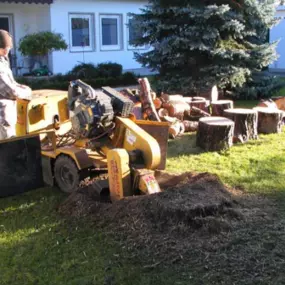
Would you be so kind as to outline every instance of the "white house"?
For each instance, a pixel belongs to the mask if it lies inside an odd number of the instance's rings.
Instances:
[[[89,62],[98,63],[111,61],[121,64],[125,70],[130,70],[140,69],[141,65],[134,60],[134,51],[146,51],[148,47],[142,47],[136,50],[131,44],[132,38],[136,36],[134,30],[126,25],[130,20],[128,16],[128,12],[140,13],[140,9],[147,4],[147,0],[34,0],[0,0],[0,29],[5,29],[11,32],[13,36],[15,45],[14,54],[14,70],[20,74],[27,71],[25,68],[29,65],[27,58],[22,57],[17,50],[17,46],[21,38],[27,34],[40,31],[53,31],[62,34],[68,45],[67,51],[53,52],[49,57],[49,67],[53,73],[65,73],[69,71],[77,64],[83,62]],[[285,71],[285,6],[279,6],[277,12],[277,16],[281,16],[284,20],[277,26],[272,29],[270,36],[270,41],[282,39],[278,47],[279,59],[271,65],[271,70],[276,70]]]
[[[280,40],[279,45],[278,43],[277,51],[279,55],[279,58],[270,66],[270,70],[280,72],[285,72],[285,6],[283,5],[282,5],[277,8],[276,15],[276,17],[281,18],[281,19],[280,23],[276,26],[271,29],[270,34],[270,41],[272,42],[278,40]]]
[[[120,1],[114,0],[99,1],[95,0],[0,0],[0,29],[6,29],[13,35],[15,46],[13,52],[15,56],[19,74],[28,71],[20,68],[28,66],[28,59],[21,56],[17,49],[18,42],[24,35],[35,32],[42,31],[53,31],[62,34],[69,48],[65,51],[53,52],[49,57],[49,67],[53,73],[65,73],[69,71],[77,64],[83,62],[92,62],[96,64],[103,62],[115,62],[121,64],[125,70],[131,70],[140,69],[141,65],[134,59],[134,51],[147,51],[146,47],[134,48],[131,44],[132,38],[136,36],[135,32],[132,27],[127,25],[131,20],[128,15],[129,12],[140,13],[140,9],[146,5],[148,1],[132,0],[124,0]]]

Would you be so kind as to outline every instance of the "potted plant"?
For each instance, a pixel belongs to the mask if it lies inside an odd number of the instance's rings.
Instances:
[[[26,56],[30,56],[32,58],[37,62],[39,66],[38,69],[41,70],[37,72],[34,69],[33,75],[39,76],[46,75],[51,75],[47,68],[46,64],[43,63],[44,59],[47,59],[48,54],[53,51],[65,50],[67,49],[67,45],[61,34],[56,33],[48,31],[45,31],[36,33],[29,34],[20,39],[19,48],[18,48],[22,55]]]

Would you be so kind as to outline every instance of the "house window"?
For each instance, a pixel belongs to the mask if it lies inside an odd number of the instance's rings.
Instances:
[[[93,49],[93,35],[94,35],[92,22],[92,15],[90,14],[70,14],[69,16],[70,38],[70,50],[73,51],[92,51]]]
[[[120,50],[122,47],[122,32],[121,25],[122,21],[120,15],[100,15],[101,46],[101,50]]]
[[[130,17],[128,17],[127,33],[128,41],[128,49],[145,49],[146,47],[145,45],[141,46],[134,46],[134,41],[137,39],[141,38],[143,35],[143,33],[139,30],[136,27],[136,20]]]

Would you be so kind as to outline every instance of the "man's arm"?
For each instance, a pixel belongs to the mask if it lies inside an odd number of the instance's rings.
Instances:
[[[20,85],[12,81],[8,74],[4,73],[0,73],[0,95],[6,99],[15,100],[18,98],[25,99],[29,99],[31,96],[31,89],[29,88],[23,88],[19,86]]]

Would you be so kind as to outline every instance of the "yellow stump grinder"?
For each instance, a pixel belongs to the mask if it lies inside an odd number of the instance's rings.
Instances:
[[[154,171],[165,167],[168,132],[168,123],[144,121],[136,121],[131,114],[134,106],[133,102],[115,90],[109,87],[103,87],[98,91],[80,80],[75,80],[70,83],[68,92],[53,90],[44,90],[34,91],[31,101],[17,99],[17,120],[16,131],[17,137],[0,141],[0,168],[1,172],[0,185],[0,197],[11,195],[41,187],[44,183],[50,185],[55,185],[63,191],[71,193],[77,190],[83,181],[90,181],[99,195],[107,195],[113,201],[137,194],[149,194],[159,192],[160,188],[154,176]],[[98,174],[103,174],[108,180],[96,179]]]

